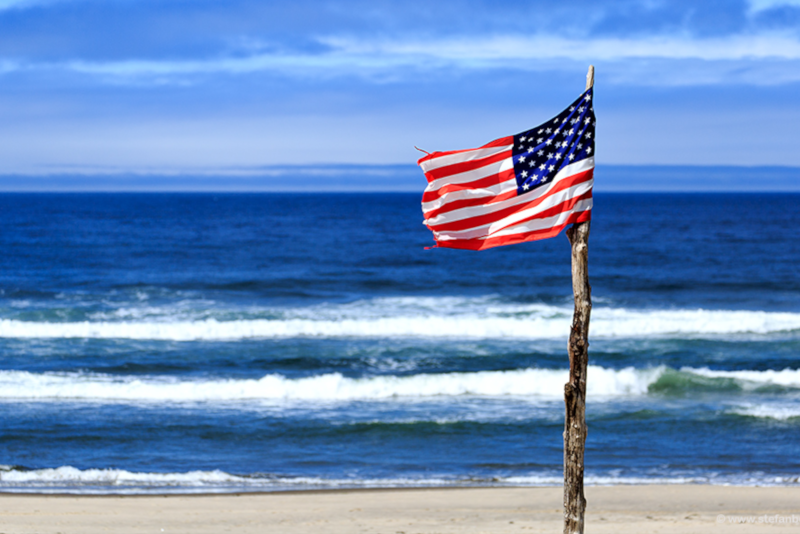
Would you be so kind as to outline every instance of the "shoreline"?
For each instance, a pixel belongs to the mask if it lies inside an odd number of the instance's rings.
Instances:
[[[562,485],[506,485],[490,486],[450,485],[438,486],[432,486],[368,487],[318,488],[308,489],[243,490],[227,491],[187,491],[124,493],[126,492],[90,493],[69,492],[13,491],[0,490],[0,498],[13,496],[119,498],[174,497],[257,496],[280,495],[371,493],[394,492],[449,491],[490,490],[561,489]],[[800,492],[800,481],[786,484],[733,484],[706,482],[665,483],[661,482],[641,483],[584,484],[584,488],[634,488],[655,487],[670,488],[693,487],[734,488],[777,488],[797,488]],[[800,503],[797,510],[800,511]]]
[[[315,532],[345,533],[366,532],[417,534],[460,532],[472,533],[551,532],[560,532],[562,519],[562,487],[447,487],[443,488],[415,488],[347,489],[215,494],[106,495],[42,494],[0,493],[0,522],[3,532],[81,534],[112,531],[121,533],[150,532],[173,532],[214,533],[223,531],[296,533]],[[711,528],[747,532],[762,532],[779,527],[800,528],[800,486],[714,486],[702,484],[680,485],[628,485],[587,487],[587,531],[619,534],[666,531],[681,533],[707,532]],[[734,523],[740,517],[755,519],[746,524]]]

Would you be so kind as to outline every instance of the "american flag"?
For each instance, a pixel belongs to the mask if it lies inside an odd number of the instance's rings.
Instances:
[[[591,220],[594,159],[595,121],[593,106],[593,87],[589,89],[556,117],[534,128],[516,135],[502,138],[475,149],[431,153],[418,161],[428,181],[422,201],[425,224],[432,232],[438,247],[478,250],[554,237],[568,224]]]

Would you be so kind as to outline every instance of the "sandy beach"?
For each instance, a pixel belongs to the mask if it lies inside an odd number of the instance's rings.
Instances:
[[[0,496],[0,533],[89,534],[103,532],[132,533],[218,533],[222,532],[259,533],[383,533],[387,534],[561,532],[561,488],[467,488],[445,489],[367,490],[184,496],[55,496],[7,494]],[[675,486],[624,486],[587,488],[588,509],[587,532],[640,533],[654,532],[696,533],[707,532],[800,532],[800,487],[735,487],[679,485]],[[752,523],[736,524],[734,516],[752,516]]]

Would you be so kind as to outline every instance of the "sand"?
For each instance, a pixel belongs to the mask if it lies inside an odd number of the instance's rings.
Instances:
[[[458,489],[372,490],[188,496],[84,496],[0,495],[0,533],[89,534],[104,532],[127,533],[374,533],[397,534],[437,533],[504,533],[561,532],[561,490],[557,488],[466,488]],[[605,532],[618,534],[660,532],[682,533],[731,532],[800,532],[800,487],[732,487],[684,485],[680,486],[624,486],[587,488],[587,533]],[[732,524],[729,516],[753,516],[754,523]],[[719,523],[720,513],[729,518]]]

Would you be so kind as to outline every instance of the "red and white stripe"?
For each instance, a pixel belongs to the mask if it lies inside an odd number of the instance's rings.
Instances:
[[[431,153],[418,161],[428,181],[422,201],[425,223],[432,232],[438,247],[478,250],[553,237],[569,224],[591,220],[594,157],[589,158],[564,166],[550,183],[518,196],[512,159],[513,137],[505,137],[475,149]]]

